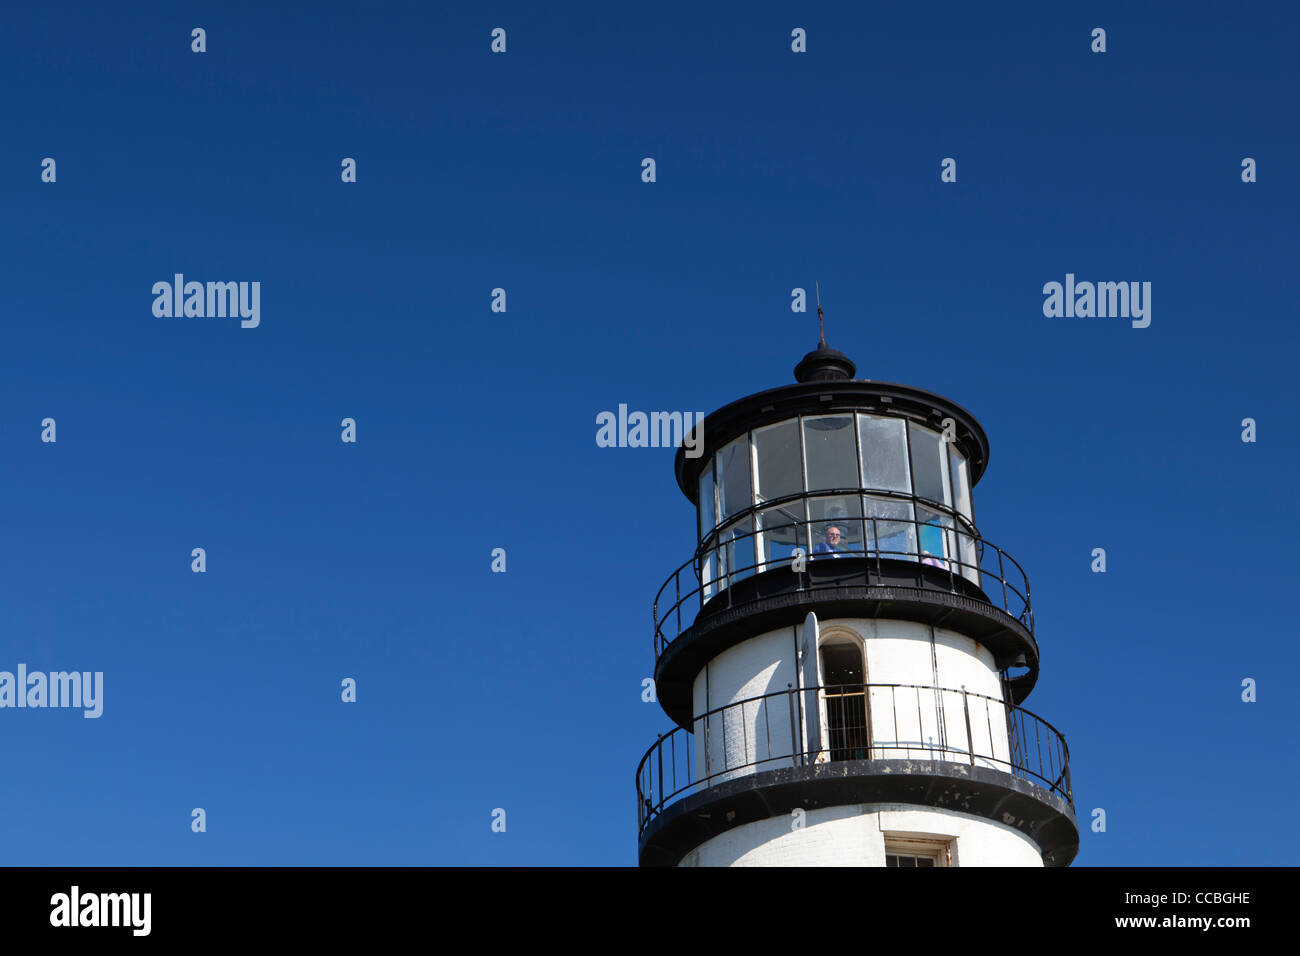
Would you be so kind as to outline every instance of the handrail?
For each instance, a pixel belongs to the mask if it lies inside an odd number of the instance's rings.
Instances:
[[[706,604],[723,596],[730,603],[733,584],[757,574],[793,566],[793,556],[769,558],[762,553],[763,537],[791,529],[807,561],[801,571],[800,590],[818,590],[809,572],[812,565],[842,557],[868,559],[861,570],[865,584],[880,583],[884,569],[882,560],[914,564],[918,586],[934,588],[934,577],[919,570],[928,566],[947,572],[949,590],[998,608],[1033,632],[1034,626],[1028,578],[1021,566],[1010,554],[978,535],[962,529],[919,520],[913,510],[913,518],[871,516],[792,521],[748,531],[712,534],[693,556],[672,572],[656,594],[653,607],[655,656],[659,657],[669,644],[689,628]],[[835,555],[810,553],[813,526],[861,530],[852,544]],[[942,537],[944,554],[934,555],[922,547],[922,527],[936,530]],[[736,568],[735,553],[747,545],[754,562]],[[914,548],[880,547],[910,534]],[[997,582],[1001,603],[990,597],[984,581]],[[673,599],[661,615],[660,609],[667,596]],[[842,586],[844,579],[838,575],[834,587]],[[693,600],[695,614],[687,607]],[[691,619],[684,620],[683,609]]]
[[[983,765],[1029,781],[1063,798],[1073,811],[1067,746],[1062,734],[1050,723],[1027,710],[994,697],[957,688],[922,685],[877,683],[794,688],[764,694],[716,707],[693,718],[690,730],[679,727],[655,741],[637,767],[638,833],[672,802],[718,783],[764,769],[807,766],[836,761],[887,759],[900,751],[907,760],[918,750],[927,759]],[[900,719],[899,694],[908,708]],[[704,754],[697,752],[697,741],[702,741]],[[909,711],[914,697],[915,721]]]
[[[702,542],[714,537],[720,530],[732,524],[752,518],[761,512],[808,500],[865,496],[872,499],[885,499],[922,507],[958,521],[978,538],[979,532],[971,516],[947,503],[925,497],[914,492],[870,487],[841,487],[798,491],[771,498],[763,498],[736,511],[708,529],[701,537]]]

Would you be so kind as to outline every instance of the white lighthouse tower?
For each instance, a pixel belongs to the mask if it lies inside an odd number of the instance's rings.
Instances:
[[[973,415],[944,397],[917,388],[854,378],[856,366],[823,338],[795,369],[796,383],[737,400],[705,418],[701,456],[674,460],[678,485],[698,510],[695,553],[669,577],[655,600],[656,683],[659,702],[676,728],[655,742],[636,771],[640,865],[1065,866],[1079,845],[1064,738],[1053,726],[1020,706],[1038,680],[1039,660],[1027,576],[1012,556],[987,540],[976,524],[972,492],[990,460],[988,439]]]

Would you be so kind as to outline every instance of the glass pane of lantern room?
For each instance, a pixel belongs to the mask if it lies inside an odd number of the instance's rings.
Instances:
[[[858,460],[852,415],[811,417],[803,419],[803,427],[808,490],[841,489],[859,489]]]
[[[785,496],[797,494],[803,491],[801,450],[799,446],[798,419],[755,430],[753,436],[757,466],[757,496],[759,502],[769,501]]]
[[[888,499],[864,497],[865,521],[870,553],[886,559],[915,561],[917,555],[916,526],[913,520],[912,503]]]
[[[759,539],[762,543],[761,561],[766,562],[763,571],[789,564],[795,548],[800,546],[806,556],[809,548],[804,515],[804,500],[796,500],[781,506],[766,509],[758,513]]]
[[[912,467],[916,496],[951,506],[945,442],[939,433],[909,422],[910,437],[912,452]]]
[[[700,592],[702,602],[706,602],[721,590],[719,582],[719,567],[722,556],[722,550],[717,548],[717,538],[713,537],[708,543],[707,549],[702,549],[696,560],[696,571],[701,585]]]
[[[951,468],[952,488],[955,509],[965,517],[973,519],[970,493],[968,464],[965,458],[954,444],[948,448]]]
[[[955,533],[960,573],[979,588],[981,585],[979,567],[979,559],[976,544],[976,539],[965,522],[957,520]]]
[[[720,535],[722,546],[719,550],[721,587],[726,588],[755,573],[754,538],[752,534],[752,519],[747,517],[725,528]]]
[[[717,455],[717,480],[719,503],[722,521],[752,506],[751,465],[748,434],[724,446]]]
[[[701,476],[699,486],[699,514],[700,538],[703,539],[717,524],[713,476],[713,464],[711,461]]]
[[[955,547],[950,529],[952,525],[952,517],[918,506],[917,513],[920,537],[921,563],[945,569],[949,568],[948,558],[955,554]]]
[[[860,440],[863,471],[863,487],[870,490],[885,490],[911,493],[906,434],[906,421],[899,419],[879,416],[859,415]]]

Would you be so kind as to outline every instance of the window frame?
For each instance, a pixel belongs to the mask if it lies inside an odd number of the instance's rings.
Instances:
[[[883,845],[887,868],[889,856],[926,857],[934,860],[934,867],[955,867],[954,856],[956,837],[937,835],[922,836],[908,833],[886,832],[884,836]]]
[[[855,427],[858,455],[859,483],[860,489],[865,492],[887,492],[915,497],[915,486],[912,468],[909,419],[860,411],[856,413]],[[865,447],[862,441],[862,431],[865,420],[878,419],[895,422],[902,426],[903,438],[902,448],[905,473],[905,489],[868,486],[866,472],[868,464],[865,458]]]
[[[862,489],[862,481],[861,452],[858,433],[857,410],[847,412],[824,412],[797,416],[799,440],[803,462],[803,495],[823,494],[836,491],[838,486],[812,489],[808,472],[807,435],[806,423],[817,419],[847,418],[852,435],[852,441],[855,460],[854,470],[857,488],[853,489],[859,493]]]
[[[754,455],[751,431],[746,431],[720,447],[713,457],[713,469],[716,501],[715,510],[715,524],[712,530],[717,531],[721,525],[730,523],[746,512],[754,509],[756,496],[754,466]],[[723,453],[742,441],[746,443],[746,453],[744,457],[748,470],[748,500],[745,505],[730,513],[726,511],[727,503],[724,499],[724,482],[719,480],[718,467]],[[725,480],[730,471],[721,477]]]
[[[937,432],[933,429],[909,419],[907,423],[909,461],[911,472],[911,496],[919,502],[933,502],[955,512],[956,509],[952,501],[950,466],[946,439],[942,431]],[[916,448],[911,438],[914,427],[937,435],[941,459],[940,468],[940,491],[941,497],[937,499],[920,495],[918,486]]]
[[[703,523],[704,517],[703,472],[700,476],[701,480],[697,483],[699,500],[697,506],[700,544],[704,543],[717,527],[716,464],[716,455],[713,455],[703,470],[709,477],[711,516],[710,523],[706,529]]]

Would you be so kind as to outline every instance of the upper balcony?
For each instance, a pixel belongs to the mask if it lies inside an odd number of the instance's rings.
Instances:
[[[753,619],[760,615],[764,631],[800,622],[811,609],[821,617],[874,617],[916,621],[958,630],[991,650],[1000,670],[1025,669],[1008,677],[1007,694],[1012,703],[1023,701],[1037,679],[1038,659],[1028,576],[1008,553],[980,536],[958,513],[921,506],[912,495],[836,491],[828,495],[794,495],[749,512],[708,537],[694,556],[674,571],[656,594],[654,612],[657,695],[667,714],[683,727],[691,720],[691,684],[704,663],[731,645],[755,634]]]

